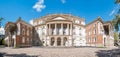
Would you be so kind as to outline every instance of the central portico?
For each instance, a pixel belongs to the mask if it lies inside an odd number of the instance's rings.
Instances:
[[[53,22],[49,22],[45,25],[47,26],[46,30],[48,33],[47,32],[47,37],[51,38],[50,39],[50,46],[67,46],[68,44],[68,40],[70,36],[72,39],[72,23],[71,22],[59,21],[55,21]],[[71,41],[72,41],[72,40],[71,39]]]

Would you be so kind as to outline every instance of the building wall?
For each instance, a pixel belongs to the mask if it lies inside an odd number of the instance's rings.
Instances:
[[[95,21],[97,22],[94,22],[91,24],[87,26],[86,27],[86,33],[87,37],[86,35],[87,45],[92,46],[97,46],[95,45],[99,44],[103,45],[103,24],[99,21]]]
[[[60,14],[56,14],[54,15],[50,15],[33,20],[33,22],[32,26],[23,21],[19,20],[16,22],[17,26],[17,32],[14,36],[13,34],[12,36],[15,41],[14,42],[16,46],[33,46],[31,45],[40,46],[108,46],[113,45],[114,41],[113,28],[112,26],[114,26],[109,22],[106,23],[100,20],[102,19],[98,18],[97,20],[95,20],[89,24],[86,25],[84,19],[77,17],[69,15]],[[105,34],[105,30],[106,31],[104,26],[107,25],[108,25],[109,30],[109,34],[107,35]],[[9,38],[9,33],[7,33],[6,34]],[[59,32],[58,34],[55,32]],[[6,26],[9,25],[8,23]],[[7,29],[6,30],[7,32]],[[14,37],[15,36],[17,37]]]
[[[18,27],[19,31],[17,33],[17,41],[15,42],[19,43],[15,45],[20,46],[31,46],[32,40],[32,27],[29,26],[23,23],[17,23],[20,25],[17,25],[21,27]]]

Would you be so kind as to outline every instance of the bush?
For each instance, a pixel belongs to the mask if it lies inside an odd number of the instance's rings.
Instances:
[[[5,45],[5,40],[3,38],[2,43],[2,45]]]

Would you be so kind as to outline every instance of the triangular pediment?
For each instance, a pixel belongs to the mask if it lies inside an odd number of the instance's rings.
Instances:
[[[51,20],[66,20],[66,19],[61,17],[57,17],[55,18]]]

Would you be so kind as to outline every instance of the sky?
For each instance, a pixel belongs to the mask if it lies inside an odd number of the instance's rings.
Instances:
[[[77,16],[81,18],[84,18],[86,23],[88,24],[89,23],[96,19],[96,18],[100,16],[104,22],[105,21],[112,20],[115,14],[118,10],[119,6],[118,8],[118,5],[114,4],[114,0],[0,0],[0,17],[2,17],[5,19],[2,22],[2,26],[5,26],[6,22],[11,21],[11,22],[15,22],[18,18],[18,17],[22,17],[22,19],[28,23],[32,20],[38,18],[43,17],[41,16],[45,16],[49,14],[72,14],[73,16]]]

